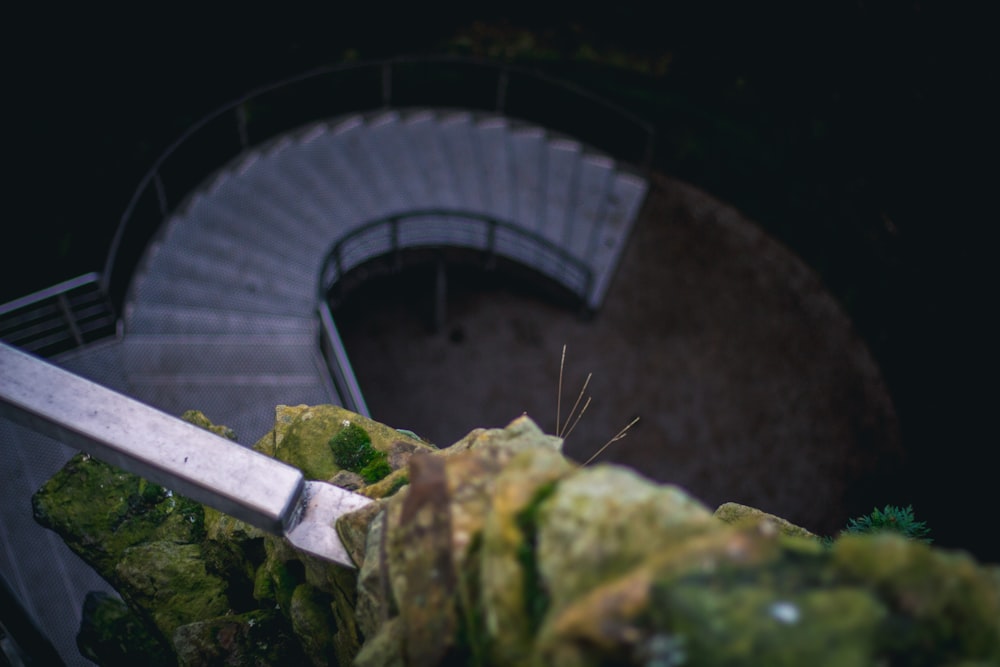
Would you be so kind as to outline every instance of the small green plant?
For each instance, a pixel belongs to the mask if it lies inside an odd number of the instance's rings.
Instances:
[[[359,474],[366,483],[370,484],[379,481],[392,472],[385,453],[378,450],[372,446],[370,437],[364,429],[350,422],[345,422],[342,429],[329,442],[334,455],[334,460],[339,467]]]
[[[841,534],[861,534],[881,532],[896,532],[910,539],[927,543],[934,541],[929,537],[930,531],[925,522],[917,521],[914,516],[912,506],[902,508],[886,505],[882,511],[876,507],[870,514],[851,519]]]

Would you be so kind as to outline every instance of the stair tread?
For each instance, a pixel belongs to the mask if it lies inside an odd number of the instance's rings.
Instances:
[[[126,334],[198,334],[265,335],[287,333],[292,334],[315,335],[317,326],[315,317],[265,315],[234,311],[186,306],[145,303],[138,305],[133,304],[125,310]]]

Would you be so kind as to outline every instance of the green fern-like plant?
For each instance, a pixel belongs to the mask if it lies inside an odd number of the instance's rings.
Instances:
[[[914,516],[912,506],[901,508],[895,506],[887,505],[880,511],[876,506],[870,514],[851,519],[841,534],[862,534],[886,531],[898,533],[910,539],[927,543],[934,541],[929,537],[930,531],[925,522],[917,521]]]
[[[370,437],[365,430],[353,423],[347,423],[330,441],[330,445],[333,451],[335,461],[339,467],[357,473],[369,484],[379,481],[392,472],[385,453],[378,450],[372,446]]]

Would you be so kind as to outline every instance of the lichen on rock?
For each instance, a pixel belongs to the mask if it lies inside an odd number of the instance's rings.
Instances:
[[[755,522],[761,520],[770,521],[782,534],[793,537],[804,537],[821,539],[806,529],[791,523],[785,519],[752,507],[732,502],[728,502],[719,506],[714,513],[715,517],[727,523],[733,524],[745,521]]]
[[[297,552],[286,542],[84,457],[75,458],[35,496],[37,514],[116,586],[135,614],[179,664],[528,665],[783,665],[842,666],[881,664],[943,665],[1000,664],[1000,567],[978,564],[971,557],[889,535],[843,536],[828,546],[807,531],[756,509],[727,503],[713,513],[679,487],[656,484],[621,466],[603,465],[582,468],[561,456],[561,439],[544,434],[527,416],[501,429],[477,429],[443,451],[402,432],[333,406],[278,406],[275,427],[254,448],[300,466],[310,477],[350,484],[376,501],[337,520],[337,530],[359,570],[344,569]],[[380,481],[367,482],[360,471],[376,460],[390,469]],[[330,445],[341,434],[354,459]]]

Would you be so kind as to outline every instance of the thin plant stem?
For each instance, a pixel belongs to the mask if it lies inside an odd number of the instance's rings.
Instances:
[[[588,373],[587,377],[569,414],[567,418],[567,425],[573,418],[573,416],[576,412],[577,408],[582,400],[593,373]],[[558,437],[565,437],[564,434],[556,432]]]
[[[559,436],[560,430],[561,404],[562,384],[565,359],[567,347],[565,343],[562,350],[558,383],[557,404],[557,414],[555,428],[556,435]]]
[[[579,414],[573,423],[567,431],[562,437],[565,439],[568,438],[585,412],[591,401],[591,397],[588,396]]]
[[[625,437],[630,428],[641,419],[637,417],[633,420],[606,443],[582,465],[585,466],[592,462],[596,458],[611,444]]]

